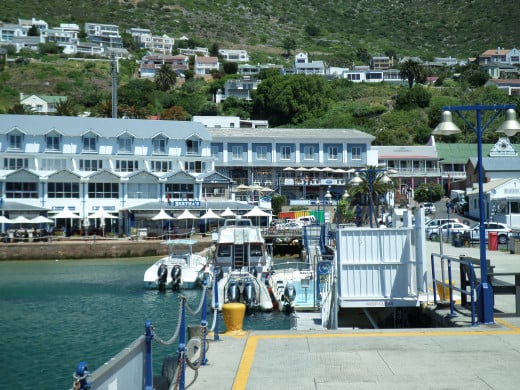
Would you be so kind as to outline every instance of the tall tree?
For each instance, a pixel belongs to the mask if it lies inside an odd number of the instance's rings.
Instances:
[[[408,60],[401,64],[400,69],[400,77],[407,80],[409,88],[412,88],[415,81],[421,78],[424,73],[422,66],[417,62],[412,60]]]
[[[372,220],[371,225],[377,226],[377,217],[379,214],[379,206],[384,203],[383,197],[385,194],[393,189],[393,182],[387,182],[385,173],[375,166],[368,166],[367,168],[359,172],[359,178],[361,179],[358,184],[353,185],[348,189],[351,196],[351,205],[363,203],[362,200],[366,198],[373,212],[371,216]]]
[[[57,102],[55,106],[56,110],[56,115],[61,116],[74,116],[77,114],[77,110],[75,105],[72,99],[63,98],[58,102]]]
[[[291,51],[295,50],[297,46],[296,42],[294,38],[288,36],[283,40],[282,45],[283,49],[285,49],[286,53],[285,53],[288,58],[291,54]]]
[[[163,64],[157,73],[155,77],[155,83],[158,89],[162,91],[167,91],[175,84],[176,80],[176,73],[169,64]]]
[[[262,81],[253,95],[254,105],[253,116],[257,118],[267,118],[273,126],[279,126],[285,124],[299,124],[310,118],[321,115],[327,110],[332,92],[329,82],[323,76],[297,75],[292,75],[288,76],[276,76],[270,77]]]

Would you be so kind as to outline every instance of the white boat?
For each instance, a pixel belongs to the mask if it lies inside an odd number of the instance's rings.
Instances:
[[[314,289],[315,283],[314,272],[308,263],[298,262],[279,263],[273,266],[269,279],[269,284],[277,302],[279,302],[280,310],[291,311],[298,309],[309,309],[315,306],[315,298]]]
[[[220,230],[218,235],[212,267],[220,271],[218,278],[218,309],[220,310],[223,304],[230,302],[240,302],[245,303],[248,309],[257,309],[265,311],[273,310],[273,301],[266,282],[271,266],[271,258],[259,227],[254,226],[250,219],[228,219]],[[216,308],[214,293],[211,307]]]
[[[175,239],[162,242],[161,244],[168,245],[168,255],[162,258],[157,261],[145,271],[144,278],[144,287],[150,289],[162,289],[171,288],[175,290],[184,289],[190,289],[200,286],[205,275],[210,275],[206,266],[207,262],[206,258],[197,254],[192,254],[192,246],[198,242],[192,239]],[[175,253],[173,249],[179,246],[188,246],[190,250],[186,253]]]

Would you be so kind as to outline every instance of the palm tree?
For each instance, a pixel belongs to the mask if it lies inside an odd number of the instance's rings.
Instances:
[[[176,81],[176,74],[174,70],[168,64],[163,64],[157,73],[155,77],[155,82],[158,88],[162,91],[168,91],[172,85],[174,85]]]
[[[387,170],[374,166],[369,166],[364,169],[357,170],[356,175],[350,182],[352,186],[349,190],[352,197],[357,198],[359,203],[361,197],[367,195],[370,208],[373,211],[370,216],[370,226],[373,227],[375,222],[377,222],[377,215],[379,215],[379,199],[393,188],[393,182],[386,174]],[[353,205],[356,202],[352,202]]]
[[[56,108],[55,114],[59,116],[74,116],[77,114],[77,110],[74,103],[71,99],[63,98],[62,97],[55,105],[55,110]]]
[[[411,60],[407,60],[401,64],[400,69],[400,77],[403,79],[407,79],[409,88],[413,88],[414,81],[420,79],[424,72],[422,66],[418,62]]]

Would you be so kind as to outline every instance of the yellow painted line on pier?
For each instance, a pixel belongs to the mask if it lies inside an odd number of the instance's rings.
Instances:
[[[259,340],[264,339],[294,339],[311,338],[315,339],[322,338],[350,338],[373,337],[415,337],[454,336],[498,335],[509,335],[520,334],[520,327],[513,325],[502,319],[495,319],[496,323],[508,329],[487,328],[485,324],[478,328],[469,328],[472,330],[467,330],[467,328],[455,328],[456,330],[422,330],[395,332],[377,332],[329,333],[311,333],[279,334],[249,335],[247,340],[233,385],[231,390],[246,390],[249,377],[252,367]]]

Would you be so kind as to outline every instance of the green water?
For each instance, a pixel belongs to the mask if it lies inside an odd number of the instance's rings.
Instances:
[[[0,389],[10,390],[25,389],[69,389],[72,384],[72,373],[79,361],[86,361],[92,372],[137,338],[144,333],[144,324],[147,319],[152,321],[157,335],[164,339],[171,338],[177,325],[179,305],[178,294],[171,291],[161,292],[143,289],[143,273],[155,259],[136,258],[112,260],[30,261],[0,262]],[[289,317],[282,313],[257,313],[246,317],[243,329],[290,329]],[[177,345],[166,347],[153,343],[155,374],[159,374],[164,356],[175,353]],[[183,291],[191,307],[196,308],[201,298],[201,290]],[[199,316],[188,318],[188,324],[200,324]],[[224,331],[222,319],[220,330]],[[208,320],[212,326],[212,315]],[[211,351],[208,358],[211,362]]]

